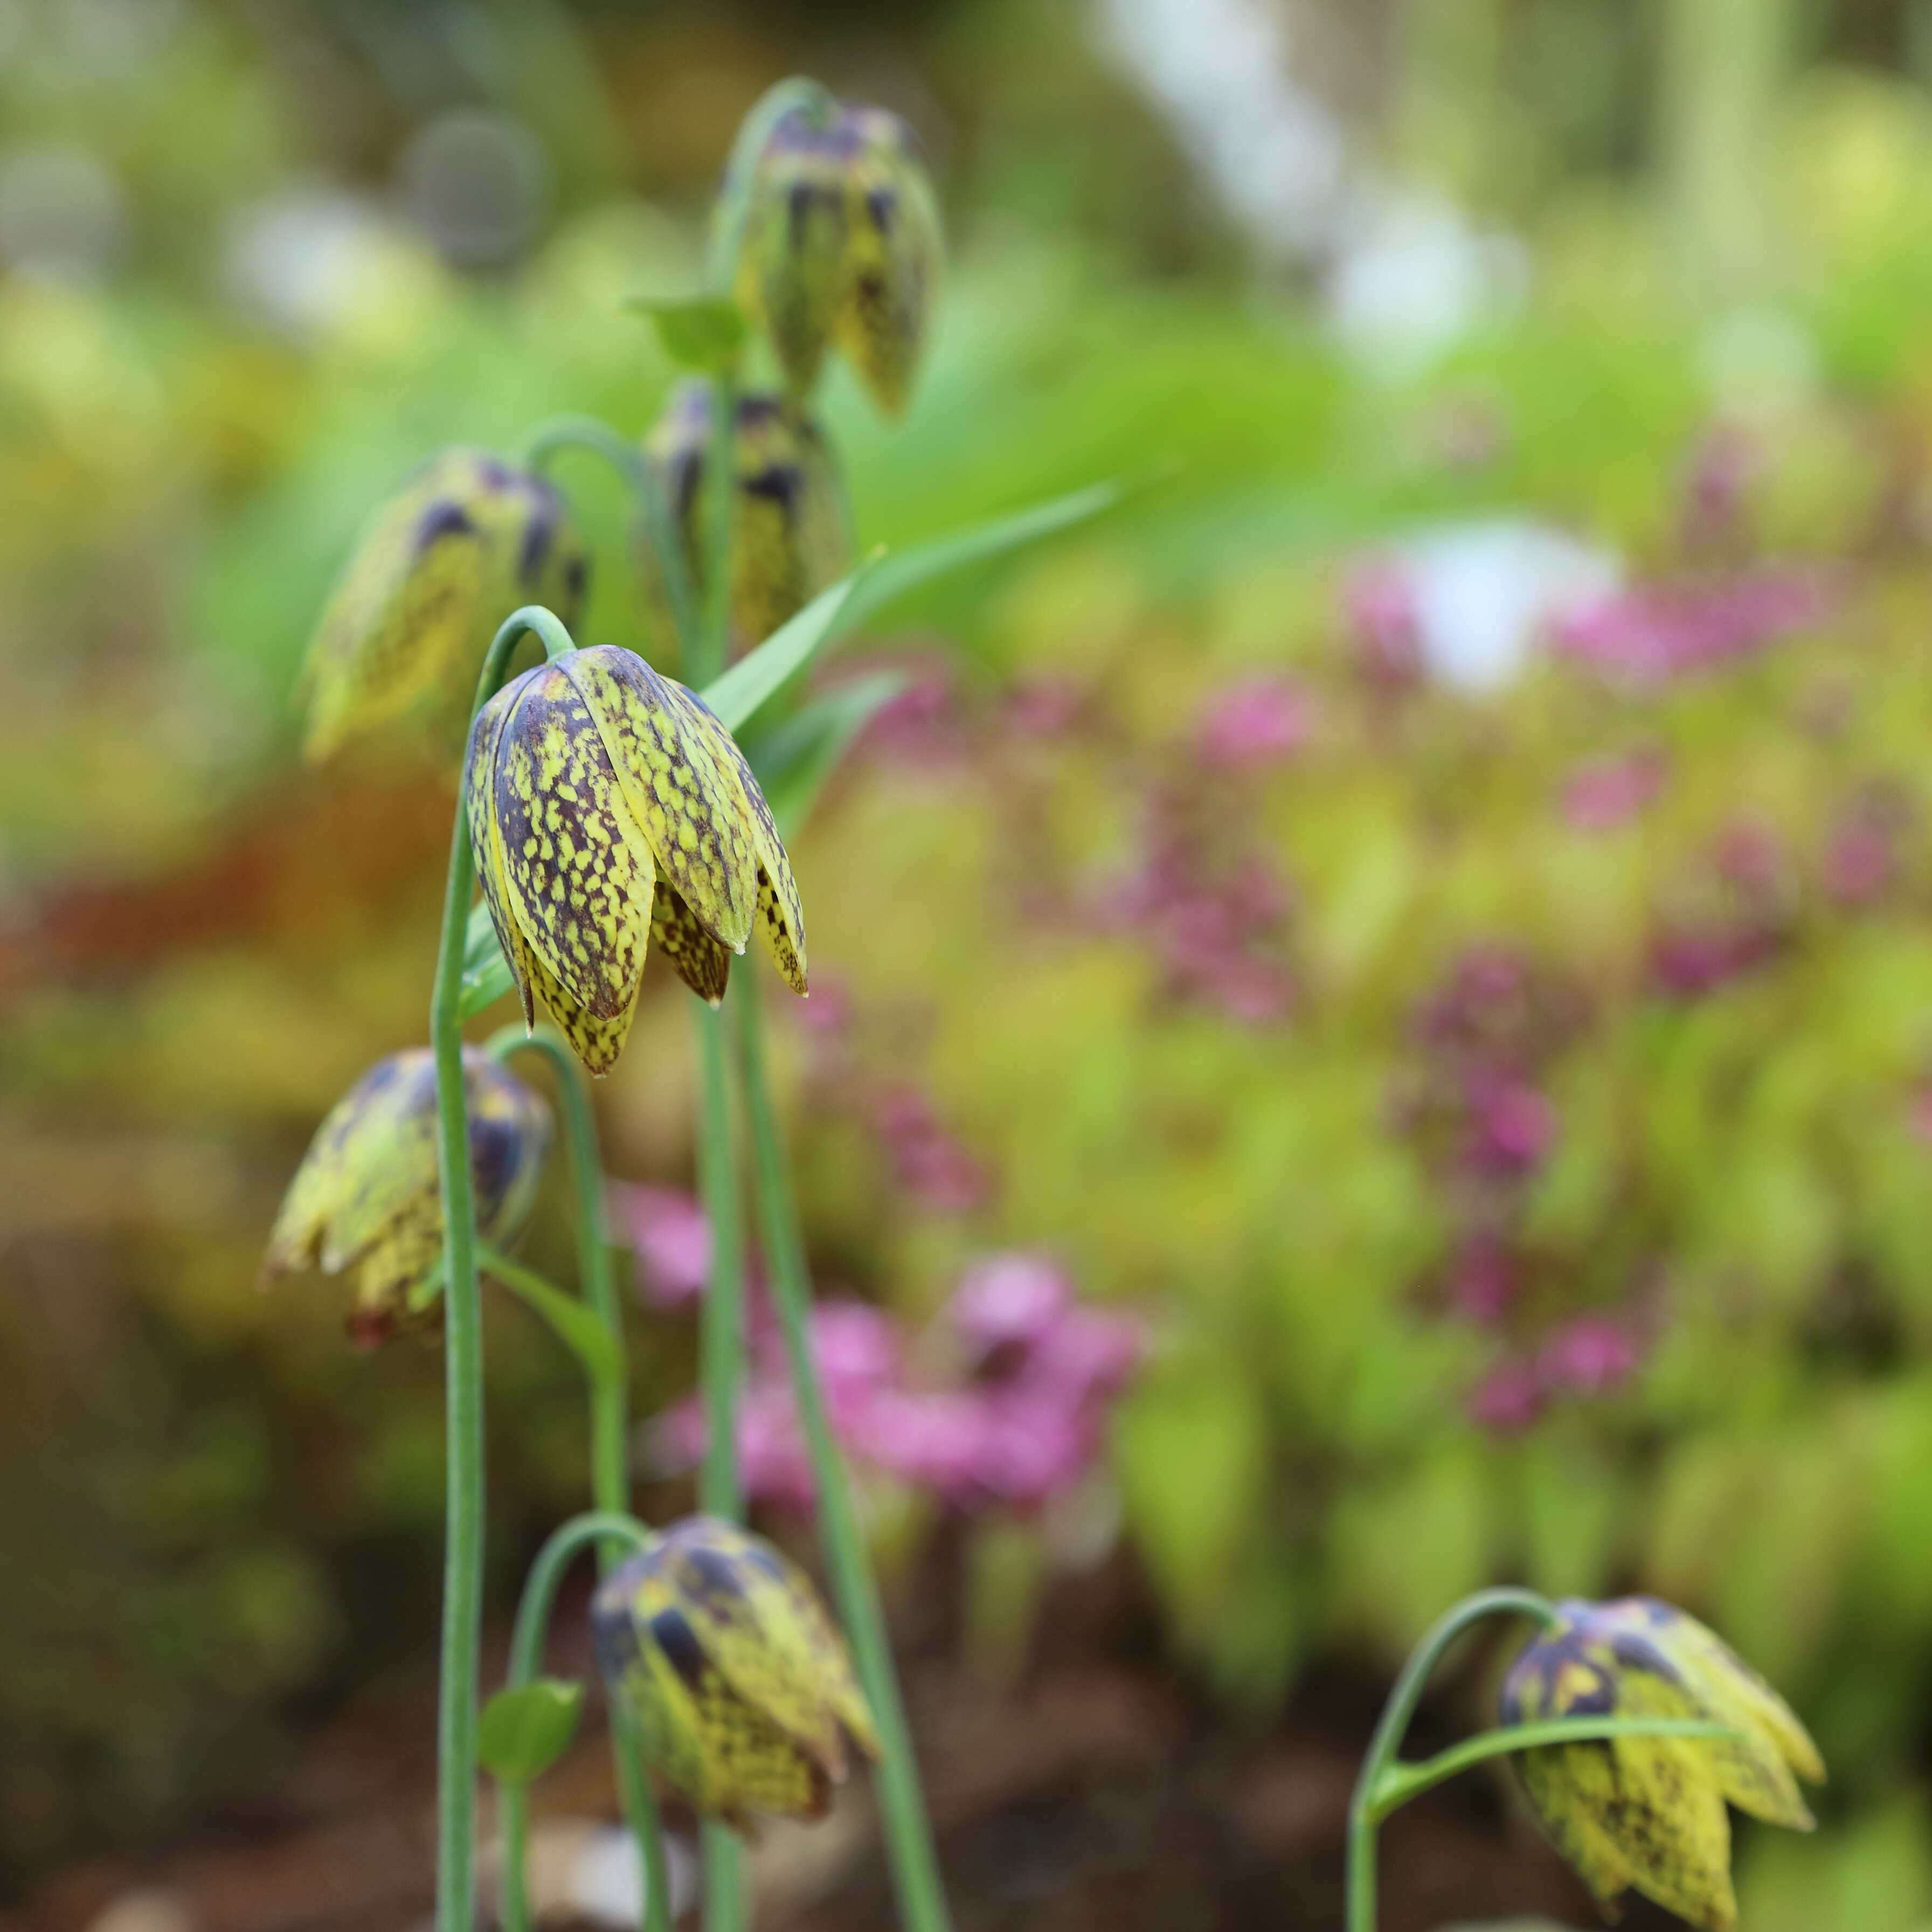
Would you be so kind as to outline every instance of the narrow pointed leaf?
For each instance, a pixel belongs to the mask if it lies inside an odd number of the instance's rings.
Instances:
[[[853,680],[821,695],[748,748],[748,755],[767,797],[779,830],[788,842],[796,836],[854,742],[882,709],[906,688],[908,677],[898,671],[883,671]]]
[[[484,1706],[478,1730],[477,1757],[484,1769],[505,1782],[527,1782],[543,1773],[564,1754],[575,1734],[583,1703],[584,1687],[578,1682],[542,1678],[531,1684],[500,1691]]]
[[[1124,479],[1105,482],[970,528],[871,560],[823,593],[700,694],[712,710],[734,733],[748,721],[770,697],[810,663],[829,642],[892,600],[950,571],[999,556],[1088,520],[1122,500],[1131,486]]]
[[[471,910],[466,933],[464,970],[461,983],[460,1011],[466,1018],[483,1010],[512,989],[512,976],[501,949],[487,904],[480,899]]]

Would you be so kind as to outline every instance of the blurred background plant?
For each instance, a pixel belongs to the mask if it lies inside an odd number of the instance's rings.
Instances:
[[[321,1285],[254,1286],[268,1224],[315,1119],[370,1060],[418,1037],[449,808],[447,775],[399,746],[304,772],[290,693],[313,616],[369,502],[452,442],[505,448],[531,421],[592,409],[640,435],[662,418],[675,381],[626,302],[697,281],[716,158],[760,88],[796,68],[919,128],[947,204],[948,298],[903,424],[885,426],[836,364],[820,398],[862,552],[1117,472],[1170,472],[1108,520],[991,574],[962,576],[833,662],[826,676],[896,669],[905,682],[812,825],[794,841],[818,988],[777,1037],[825,1306],[820,1347],[861,1379],[842,1420],[866,1479],[950,1870],[1003,1923],[1063,1922],[1076,1886],[1111,1924],[1299,1898],[1310,1924],[1339,1924],[1338,1810],[1386,1676],[1434,1610],[1484,1582],[1515,1576],[1553,1594],[1645,1588],[1720,1628],[1803,1712],[1835,1773],[1815,1840],[1742,1838],[1744,1922],[1910,1932],[1932,1922],[1932,19],[1916,0],[980,0],[786,10],[452,1],[439,7],[21,0],[0,10],[0,1868],[25,1923],[85,1924],[134,1875],[154,1870],[211,1926],[335,1922],[254,1901],[207,1846],[320,1845],[345,1923],[407,1924],[422,1906],[418,1814],[434,1639],[441,1366],[431,1346],[352,1355]],[[494,1613],[548,1524],[576,1504],[581,1448],[574,1367],[520,1310],[491,1311]],[[1581,1899],[1478,1780],[1391,1829],[1385,1924],[1418,1928],[1517,1904],[1582,1922]],[[681,995],[646,991],[633,1050],[600,1095],[614,1170],[676,1208],[692,1185]],[[688,1318],[662,1305],[676,1213],[628,1215],[652,1514],[688,1501],[675,1450],[693,1376]],[[1053,1318],[1120,1324],[1121,1352],[1052,1380],[1036,1348],[975,1338],[990,1271],[1057,1283]],[[595,559],[581,634],[647,650],[617,484],[560,463]],[[1063,1770],[1016,1799],[974,1724],[996,1706]],[[995,1471],[988,1417],[1029,1400],[1054,1456]],[[563,1268],[568,1217],[560,1191],[540,1202],[528,1246]],[[784,1533],[793,1462],[777,1416],[766,1526]],[[883,1919],[883,1880],[847,1886],[844,1922]],[[400,1820],[389,1837],[344,1838],[359,1805]]]

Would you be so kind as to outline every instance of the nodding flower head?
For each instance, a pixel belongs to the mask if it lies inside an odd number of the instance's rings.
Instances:
[[[1682,1612],[1654,1600],[1637,1598],[1594,1604],[1570,1600],[1558,1605],[1558,1622],[1526,1648],[1507,1676],[1501,1701],[1504,1724],[1604,1714],[1702,1720],[1728,1726],[1736,1738],[1627,1736],[1524,1750],[1515,1760],[1531,1802],[1556,1847],[1582,1876],[1607,1913],[1624,1888],[1632,1886],[1695,1925],[1721,1932],[1735,1920],[1726,1802],[1773,1824],[1808,1831],[1814,1822],[1796,1779],[1822,1781],[1826,1772],[1814,1744],[1786,1702],[1708,1628]]]
[[[734,427],[733,469],[736,494],[730,561],[731,630],[736,645],[745,649],[767,637],[839,575],[849,562],[851,547],[847,499],[837,463],[816,419],[801,404],[783,395],[752,392],[738,399]],[[703,586],[703,478],[711,425],[712,394],[709,383],[694,379],[680,386],[646,441],[647,453],[663,476],[692,580]]]
[[[847,1774],[848,1743],[874,1759],[879,1748],[871,1714],[856,1682],[846,1648],[808,1580],[772,1545],[734,1525],[701,1515],[674,1524],[605,1579],[592,1598],[592,1622],[598,1660],[610,1690],[634,1713],[646,1758],[698,1810],[746,1829],[752,1814],[818,1818]]]
[[[884,410],[902,411],[928,328],[943,260],[944,243],[936,199],[911,130],[898,117],[879,108],[838,105],[826,112],[802,106],[780,118],[755,162],[737,292],[746,308],[761,317],[791,388],[803,394],[815,381],[827,343],[834,339]]]
[[[348,1328],[357,1342],[371,1345],[434,1319],[436,1298],[424,1294],[442,1254],[443,1226],[440,1186],[434,1059],[428,1048],[392,1054],[370,1068],[323,1120],[288,1190],[272,1231],[261,1271],[266,1281],[308,1267],[350,1276],[356,1291]],[[464,1048],[464,1074],[477,1224],[484,1240],[497,1246],[514,1238],[528,1216],[551,1131],[548,1109],[538,1095],[480,1048]]]
[[[723,997],[731,954],[742,951],[754,922],[794,990],[806,992],[804,922],[790,866],[758,784],[728,730],[697,696],[626,650],[605,646],[570,652],[511,681],[476,714],[464,778],[470,837],[486,902],[529,1024],[540,998],[592,1074],[614,1065],[631,1024],[648,946],[655,940],[692,990],[714,1003]]]
[[[330,757],[351,738],[424,705],[438,705],[452,718],[472,690],[478,660],[499,622],[519,604],[544,603],[572,622],[586,583],[588,556],[554,490],[539,476],[480,450],[456,447],[440,454],[369,517],[311,638],[303,674],[308,715],[304,748],[311,760]]]

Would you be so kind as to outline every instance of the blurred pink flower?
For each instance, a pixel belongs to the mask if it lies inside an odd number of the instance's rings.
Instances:
[[[896,1180],[922,1207],[936,1213],[964,1214],[982,1204],[991,1193],[991,1178],[983,1165],[941,1124],[928,1100],[914,1088],[902,1084],[878,1096],[874,1110],[875,1127],[890,1156]]]
[[[1472,1100],[1472,1133],[1468,1150],[1472,1165],[1480,1172],[1498,1176],[1521,1176],[1539,1167],[1556,1138],[1560,1124],[1555,1108],[1546,1096],[1534,1087],[1516,1080],[1480,1082]]]
[[[1517,1298],[1520,1286],[1515,1261],[1502,1240],[1491,1231],[1479,1230],[1466,1236],[1451,1262],[1448,1292],[1450,1304],[1457,1313],[1485,1325],[1500,1321]]]
[[[1070,678],[1040,674],[1016,680],[1006,693],[1002,707],[1002,721],[1006,729],[1024,736],[1050,738],[1061,736],[1077,722],[1088,698],[1084,686]]]
[[[1406,571],[1393,560],[1378,557],[1357,564],[1345,580],[1342,597],[1346,631],[1358,668],[1370,684],[1390,691],[1409,688],[1421,682],[1423,668],[1420,626],[1413,586]]]
[[[1838,904],[1846,908],[1869,907],[1885,898],[1893,884],[1897,866],[1896,832],[1899,814],[1881,800],[1872,799],[1855,804],[1840,812],[1828,838],[1823,861],[1823,882],[1826,892]]]
[[[1776,932],[1754,922],[1712,921],[1668,928],[1654,938],[1651,949],[1652,975],[1662,990],[1684,998],[1700,997],[1749,972],[1774,956],[1780,946]]]
[[[965,736],[956,698],[956,676],[952,662],[941,650],[929,649],[896,657],[876,660],[870,668],[896,670],[906,678],[905,687],[878,710],[861,735],[861,746],[902,765],[926,766],[953,762],[964,748]]]
[[[1505,1362],[1486,1372],[1470,1395],[1468,1406],[1471,1419],[1484,1429],[1498,1435],[1519,1433],[1531,1426],[1540,1414],[1546,1399],[1542,1381],[1533,1366],[1520,1362]]]
[[[1932,1145],[1932,1082],[1921,1087],[1911,1101],[1909,1114],[1911,1130],[1918,1138],[1928,1145]]]
[[[1687,551],[1708,551],[1734,544],[1740,534],[1745,494],[1762,464],[1754,439],[1737,424],[1718,422],[1704,430],[1694,447],[1684,476],[1680,520],[1680,541]]]
[[[1606,675],[1639,685],[1654,685],[1684,673],[1736,659],[1820,621],[1834,601],[1830,587],[1814,573],[1796,568],[1762,568],[1714,581],[1688,580],[1640,586],[1614,592],[1596,603],[1558,617],[1553,627],[1554,648]]]
[[[695,1198],[680,1191],[640,1184],[611,1183],[608,1192],[614,1239],[631,1247],[637,1256],[640,1291],[650,1304],[667,1310],[688,1306],[702,1295],[707,1282],[712,1252],[710,1231],[703,1208]]]
[[[1604,1316],[1582,1315],[1572,1318],[1546,1339],[1538,1357],[1538,1370],[1546,1388],[1585,1395],[1600,1395],[1620,1385],[1635,1372],[1642,1358],[1636,1339],[1624,1328]]]
[[[1234,680],[1210,694],[1201,708],[1195,739],[1196,754],[1205,765],[1222,769],[1251,768],[1277,763],[1305,745],[1312,725],[1312,700],[1304,687],[1279,674],[1258,674]]]
[[[1657,794],[1664,777],[1664,760],[1654,752],[1640,752],[1586,760],[1574,767],[1564,783],[1562,812],[1569,826],[1582,831],[1604,831],[1616,828],[1640,812]]]
[[[1024,1251],[1011,1251],[983,1258],[968,1265],[945,1308],[945,1319],[969,1346],[976,1361],[1004,1347],[1032,1348],[1065,1316],[1072,1301],[1072,1284],[1058,1264],[1044,1256]]]

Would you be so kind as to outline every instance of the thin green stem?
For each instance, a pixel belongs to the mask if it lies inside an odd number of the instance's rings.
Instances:
[[[642,518],[645,534],[663,581],[672,623],[682,647],[697,628],[695,598],[685,548],[676,535],[673,508],[668,500],[662,476],[640,445],[627,440],[602,419],[587,415],[569,415],[553,418],[534,429],[524,445],[524,460],[533,469],[544,470],[553,456],[568,448],[596,454],[616,472],[628,488]]]
[[[587,1076],[574,1054],[554,1029],[545,1025],[530,1034],[514,1023],[491,1037],[488,1049],[500,1059],[519,1050],[535,1052],[550,1062],[557,1085],[572,1188],[580,1278],[585,1302],[602,1328],[614,1371],[590,1379],[591,1486],[594,1508],[601,1514],[623,1515],[630,1506],[628,1380],[622,1310],[612,1264],[602,1156]],[[640,1852],[646,1876],[647,1932],[670,1932],[661,1823],[629,1712],[614,1705],[611,1714],[613,1752],[621,1807]],[[600,1568],[607,1570],[622,1558],[621,1542],[610,1540],[599,1550]]]
[[[1471,1625],[1492,1615],[1527,1615],[1546,1627],[1556,1622],[1556,1607],[1540,1594],[1524,1589],[1505,1587],[1476,1593],[1452,1608],[1429,1630],[1410,1654],[1384,1707],[1352,1796],[1348,1828],[1347,1932],[1375,1932],[1376,1906],[1376,1827],[1380,1819],[1375,1803],[1386,1772],[1395,1763],[1401,1743],[1430,1675],[1450,1644]]]
[[[1622,1718],[1600,1717],[1556,1720],[1496,1727],[1416,1763],[1394,1762],[1386,1768],[1370,1804],[1370,1816],[1377,1822],[1420,1793],[1478,1764],[1503,1755],[1568,1743],[1603,1742],[1622,1736],[1740,1741],[1742,1734],[1730,1726],[1713,1720],[1633,1717]]]
[[[537,1678],[558,1586],[571,1562],[586,1545],[596,1542],[602,1553],[640,1550],[649,1543],[651,1532],[624,1512],[602,1509],[572,1519],[552,1532],[528,1573],[514,1626],[506,1684],[512,1689],[524,1688]],[[526,1872],[529,1818],[527,1781],[518,1778],[502,1784],[500,1800],[503,1864],[502,1912],[505,1932],[532,1932]],[[646,1923],[651,1932],[670,1932],[668,1875],[654,1798],[646,1783],[643,1794],[650,1828],[638,1834],[644,1865]],[[611,1720],[615,1726],[620,1713],[614,1697]]]
[[[474,1198],[462,1058],[461,990],[465,936],[475,873],[466,816],[459,804],[454,824],[429,1025],[436,1076],[439,1159],[444,1222],[446,1473],[445,1577],[439,1710],[437,1898],[438,1932],[472,1932],[474,1918],[475,1768],[484,1518],[482,1354]],[[501,683],[516,644],[532,631],[550,647],[553,632],[569,642],[561,622],[541,607],[524,607],[504,621],[485,652],[472,710],[480,709]]]
[[[755,1191],[775,1301],[790,1368],[794,1396],[814,1478],[823,1546],[832,1587],[880,1736],[882,1756],[878,1777],[887,1846],[902,1918],[909,1932],[948,1932],[950,1917],[886,1626],[843,1456],[832,1430],[810,1340],[811,1288],[802,1232],[764,1060],[761,1016],[754,984],[740,982],[733,1000],[742,1095],[749,1128]]]
[[[700,1078],[698,1171],[700,1191],[712,1238],[710,1270],[700,1323],[700,1380],[706,1423],[706,1446],[698,1484],[700,1504],[708,1513],[734,1520],[742,1520],[744,1504],[736,1451],[736,1413],[744,1368],[744,1225],[731,1130],[724,1015],[702,1004],[695,1016]],[[707,1822],[702,1831],[706,1932],[738,1932],[746,1920],[740,1846],[729,1828]]]
[[[821,83],[803,76],[791,76],[768,88],[743,118],[734,140],[714,211],[707,260],[707,284],[712,295],[728,298],[732,293],[750,207],[751,194],[758,160],[781,119],[800,108],[818,119],[830,115],[836,103]]]

